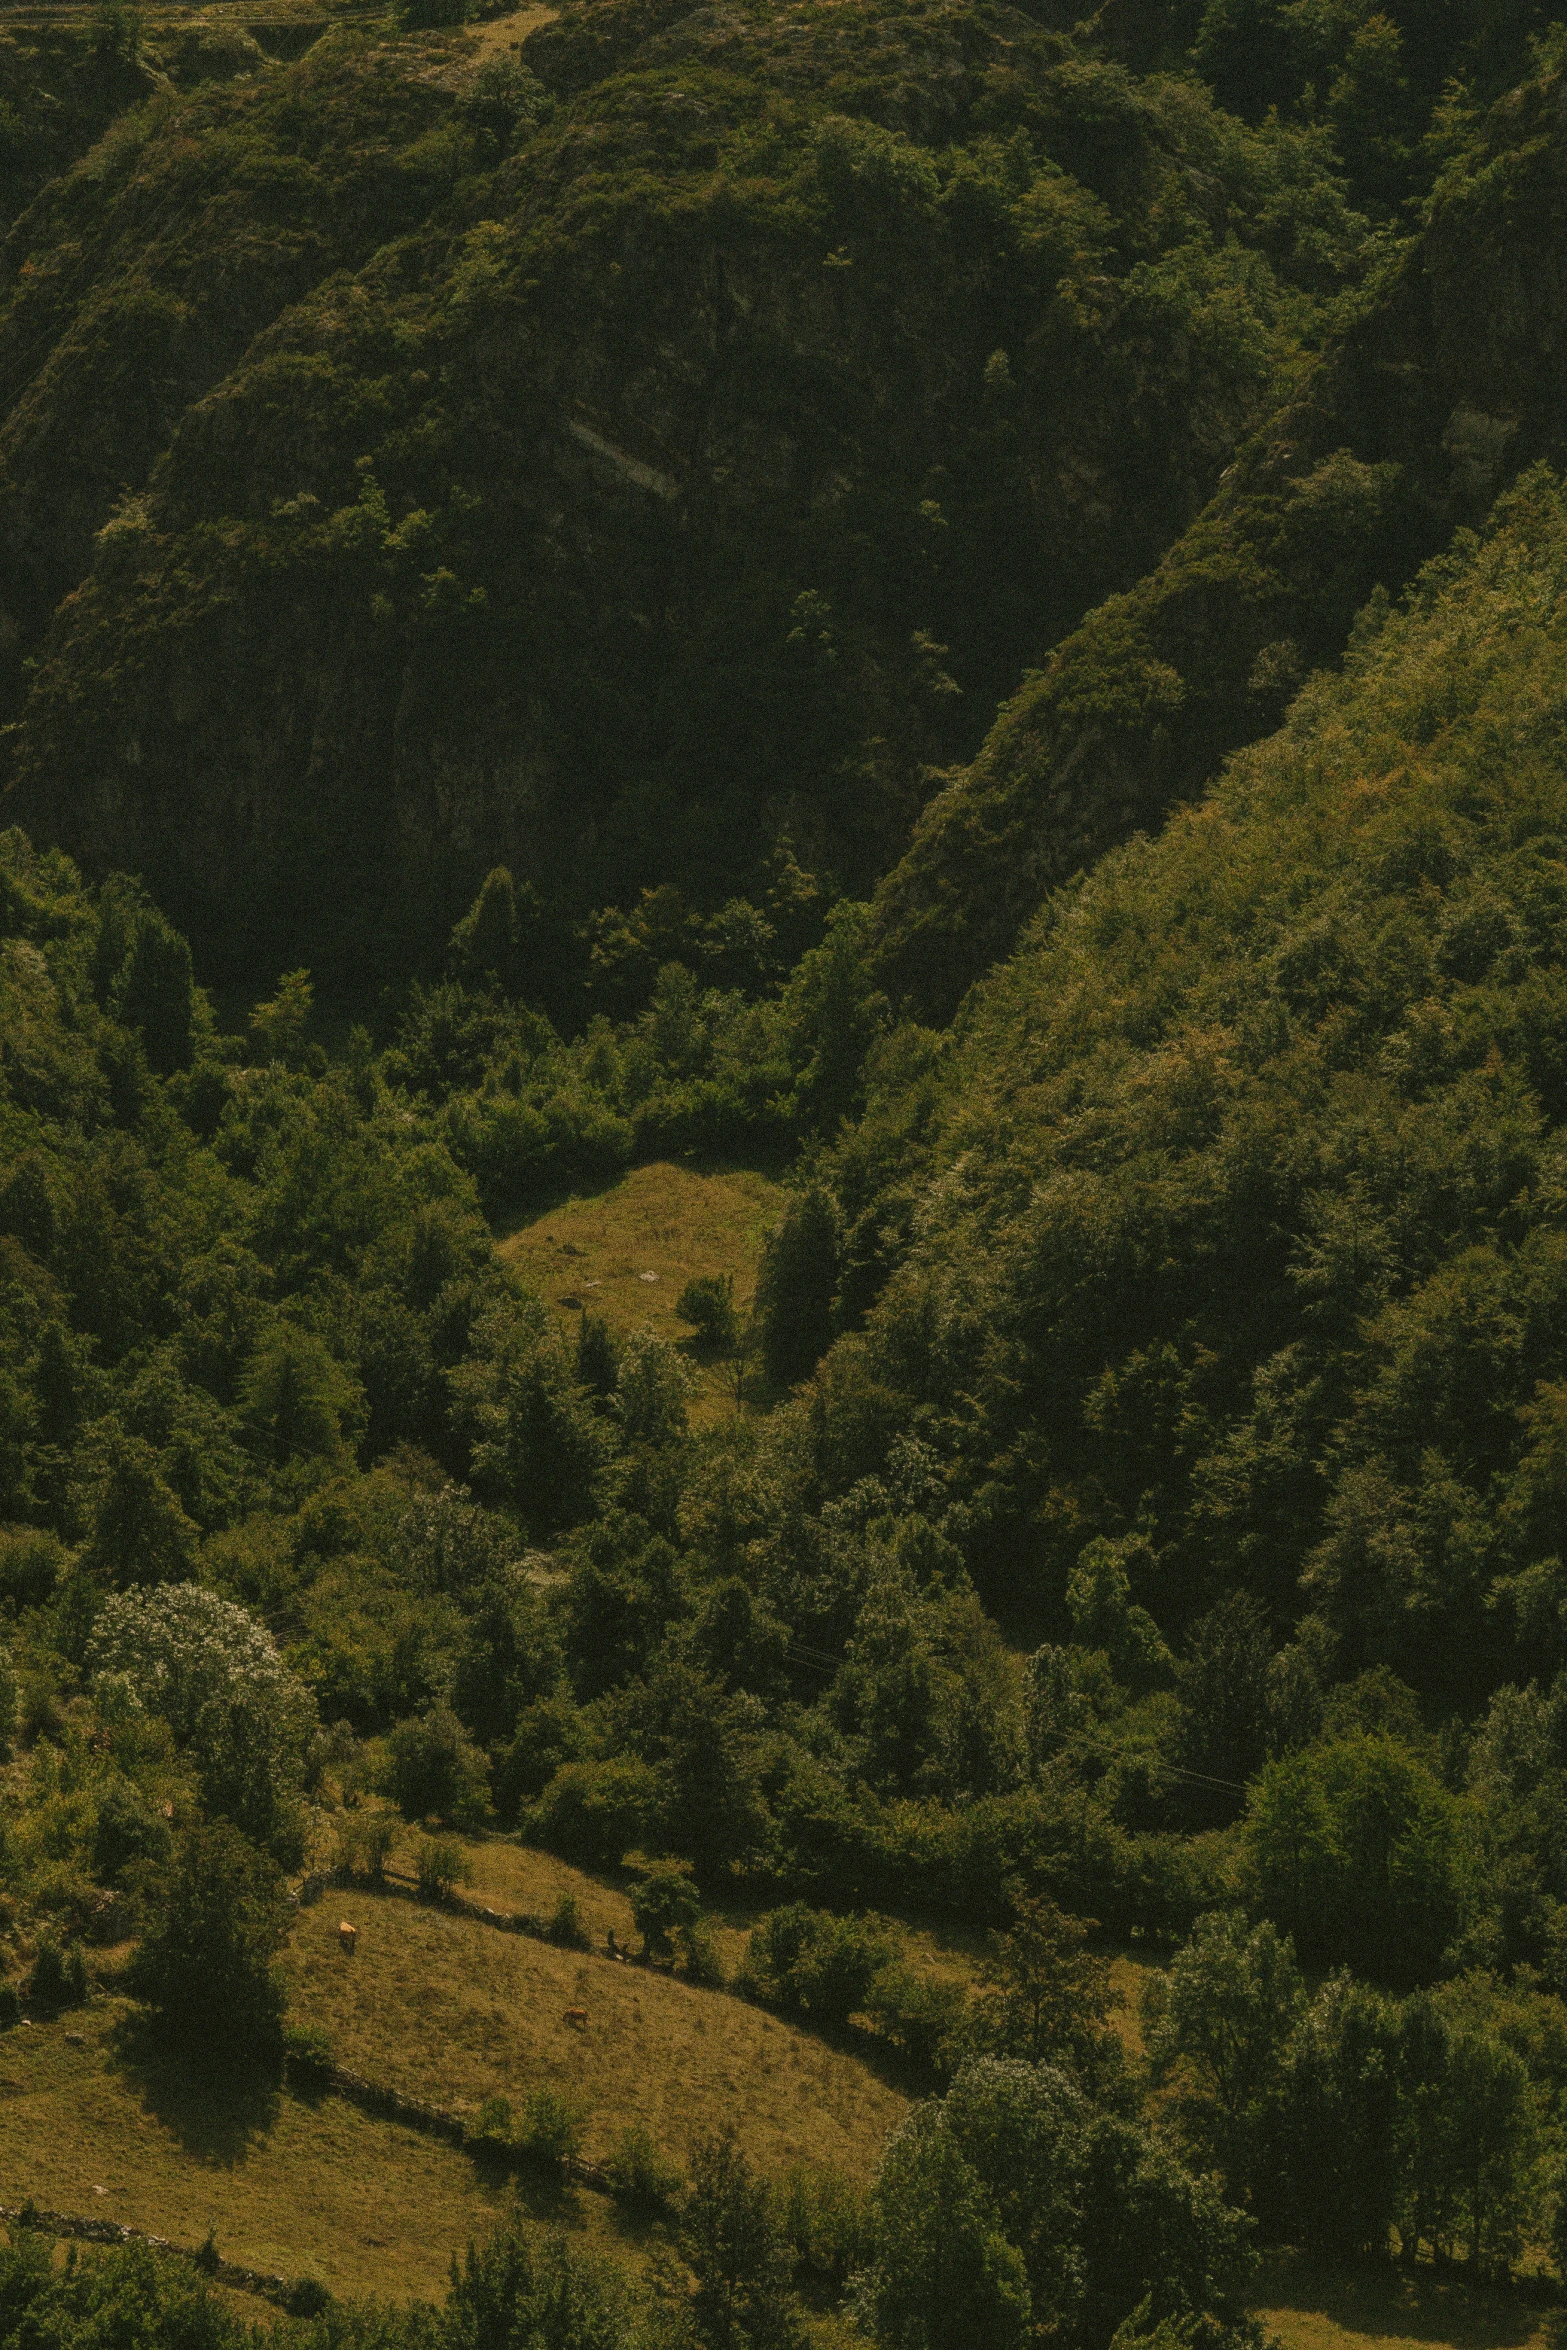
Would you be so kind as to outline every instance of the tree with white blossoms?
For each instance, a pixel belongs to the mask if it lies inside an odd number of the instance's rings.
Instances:
[[[247,1611],[192,1583],[128,1590],[107,1600],[96,1620],[86,1660],[96,1697],[128,1701],[167,1720],[178,1746],[196,1766],[207,1811],[230,1819],[249,1836],[278,1850],[297,1835],[296,1809],[316,1715],[313,1699],[284,1663],[271,1636]]]

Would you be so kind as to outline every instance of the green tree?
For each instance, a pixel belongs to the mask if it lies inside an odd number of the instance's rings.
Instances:
[[[510,870],[497,866],[487,876],[474,903],[452,932],[450,958],[454,976],[476,986],[490,985],[509,991],[516,983],[519,940],[517,893]],[[445,17],[407,14],[408,23],[464,22],[466,5]],[[433,5],[455,8],[458,0],[413,0],[415,5],[427,11]]]
[[[299,969],[282,977],[276,996],[255,1006],[249,1021],[251,1036],[262,1059],[293,1068],[302,1064],[313,1005],[313,989],[308,971]]]
[[[1192,1625],[1175,1678],[1181,1711],[1177,1753],[1182,1767],[1195,1776],[1183,1792],[1188,1810],[1202,1822],[1232,1818],[1245,1801],[1241,1790],[1265,1758],[1269,1725],[1269,1672],[1273,1653],[1264,1609],[1251,1591],[1236,1591]],[[1234,1793],[1219,1786],[1197,1787],[1195,1779],[1230,1782]]]
[[[91,1532],[80,1562],[85,1573],[117,1589],[130,1584],[179,1583],[191,1575],[200,1535],[163,1477],[159,1458],[152,1446],[113,1423],[104,1441],[102,1474],[93,1507]]]
[[[1453,2025],[1424,1993],[1408,2001],[1401,2021],[1399,2065],[1402,2193],[1398,2220],[1407,2243],[1426,2242],[1439,2257],[1465,2250],[1482,2276],[1504,2277],[1538,2215],[1541,2141],[1538,2103],[1521,2055],[1491,2034]]]
[[[699,2141],[693,2151],[689,2187],[681,2217],[679,2245],[696,2282],[689,2312],[703,2350],[803,2350],[808,2339],[800,2306],[791,2288],[792,2262],[770,2185],[755,2176],[730,2127]]]
[[[633,1330],[621,1347],[613,1407],[626,1444],[658,1447],[676,1442],[686,1431],[687,1369],[674,1349],[648,1329]]]
[[[677,1301],[676,1310],[680,1318],[693,1326],[698,1348],[725,1358],[733,1352],[739,1337],[739,1318],[735,1307],[732,1276],[703,1275],[694,1277],[685,1284]]]
[[[979,2029],[985,2043],[1000,2054],[1035,2062],[1046,2059],[1091,2068],[1103,2049],[1113,1997],[1109,1965],[1085,1948],[1092,1922],[1071,1917],[1043,1896],[1016,1895],[1014,1924],[992,1938],[992,1954],[986,1970],[988,1994],[980,2009]]]
[[[188,1067],[192,1059],[195,998],[191,956],[187,941],[159,916],[148,914],[138,921],[132,935],[129,954],[111,999],[116,1017],[140,1031],[149,1066],[165,1075]]]
[[[818,1184],[805,1192],[790,1206],[781,1225],[768,1239],[759,1271],[755,1305],[764,1367],[773,1384],[788,1387],[807,1377],[829,1345],[833,1332],[832,1316],[839,1275],[840,1232],[838,1214],[830,1195]]]
[[[297,1836],[296,1808],[305,1777],[308,1744],[317,1719],[310,1695],[283,1662],[271,1635],[247,1611],[192,1583],[126,1592],[106,1601],[94,1624],[85,1662],[95,1690],[101,1694],[113,1683],[129,1694],[135,1705],[168,1721],[178,1747],[192,1758],[199,1773],[204,1801],[260,1842]]]
[[[938,2107],[918,2107],[888,2140],[871,2194],[868,2226],[870,2259],[858,2285],[858,2309],[863,2326],[887,2350],[1020,2350],[1029,2335],[1031,2301],[1023,2255],[1003,2231],[995,2200],[948,2130]]]
[[[1434,1974],[1470,1903],[1472,1868],[1464,1809],[1415,1751],[1384,1733],[1360,1732],[1278,1757],[1266,1766],[1253,1787],[1246,1827],[1246,1849],[1262,1904],[1313,1963],[1343,1963],[1384,1982],[1407,1982]]]
[[[201,2053],[205,2060],[274,2063],[281,2057],[284,1992],[274,1963],[293,1917],[278,1867],[229,1822],[217,1821],[189,1828],[147,1894],[141,1937],[127,1973],[128,1988],[152,2009],[166,2040]]]
[[[694,1927],[701,1916],[701,1898],[688,1863],[673,1859],[641,1862],[642,1873],[631,1895],[633,1918],[649,1956],[672,1959],[681,1933]]]
[[[387,1737],[387,1789],[406,1819],[418,1820],[432,1817],[462,1827],[484,1826],[489,1817],[489,1776],[486,1761],[449,1704],[439,1703],[422,1716],[398,1723]]]
[[[239,1407],[251,1446],[264,1461],[281,1468],[295,1461],[327,1467],[343,1464],[348,1455],[348,1434],[358,1418],[361,1400],[357,1383],[314,1332],[279,1321],[258,1346],[240,1382]]]
[[[1151,1578],[1157,1567],[1153,1548],[1145,1536],[1137,1535],[1113,1541],[1099,1536],[1085,1546],[1067,1581],[1066,1603],[1078,1644],[1105,1651],[1118,1678],[1138,1688],[1167,1674],[1172,1660],[1152,1616],[1131,1598],[1133,1571]]]
[[[1145,2008],[1148,2054],[1160,2069],[1179,2063],[1187,2069],[1188,2083],[1181,2108],[1186,2129],[1203,2156],[1220,2166],[1233,2192],[1244,2196],[1261,2175],[1264,2155],[1271,2142],[1285,2052],[1304,2005],[1304,1990],[1291,1943],[1268,1920],[1252,1928],[1241,1911],[1204,1916],[1174,1959],[1165,1978],[1152,1978]]]
[[[1400,2185],[1399,2153],[1398,2018],[1388,1999],[1343,1971],[1330,1977],[1300,2017],[1284,2058],[1279,2088],[1277,2140],[1288,2196],[1255,2175],[1250,2183],[1254,2202],[1316,2252],[1336,2260],[1383,2256],[1397,2211]]]

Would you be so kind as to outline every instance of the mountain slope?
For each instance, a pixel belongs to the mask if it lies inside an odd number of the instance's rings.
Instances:
[[[869,1230],[900,1227],[908,1253],[860,1337],[828,1358],[821,1411],[852,1429],[864,1381],[938,1449],[952,1522],[997,1599],[1060,1611],[1068,1574],[1093,1536],[1121,1545],[1135,1595],[1170,1635],[1240,1587],[1282,1628],[1315,1611],[1342,1673],[1381,1664],[1444,1703],[1470,1702],[1510,1670],[1543,1671],[1563,1656],[1555,1511],[1560,1488],[1564,1239],[1559,1124],[1567,1107],[1567,773],[1561,756],[1562,648],[1567,631],[1567,515],[1559,482],[1529,474],[1484,535],[1426,572],[1407,609],[1360,636],[1342,680],[1315,680],[1276,737],[1237,758],[1209,797],[1051,901],[1015,955],[975,996],[924,1088],[925,1139],[913,1143],[897,1054],[862,1129],[840,1151],[840,1190]]]
[[[1497,489],[1533,460],[1562,453],[1560,244],[1567,191],[1566,78],[1554,65],[1497,103],[1436,185],[1419,239],[1393,263],[1298,395],[1239,458],[1211,505],[1148,578],[1092,614],[1005,706],[979,757],[926,808],[908,852],[879,889],[870,958],[878,979],[921,1019],[946,1019],[969,982],[999,958],[1053,885],[1202,786],[1227,750],[1268,731],[1307,672],[1339,658],[1355,612],[1379,584],[1393,591],[1460,526],[1480,521]]]
[[[134,488],[41,646],[35,633],[66,572],[40,559],[16,650],[39,655],[14,746],[17,814],[89,860],[141,869],[210,960],[365,959],[440,936],[498,856],[571,915],[669,879],[714,902],[748,884],[782,832],[815,864],[865,888],[900,847],[934,765],[971,751],[1023,661],[1151,563],[1205,501],[1240,439],[1276,404],[1362,266],[1366,239],[1316,131],[1240,125],[1189,82],[1145,81],[993,0],[663,15],[596,0],[525,42],[529,72],[474,77],[462,35],[352,50],[348,35],[273,79],[147,120],[139,180],[86,166],[39,215],[27,266],[50,279],[71,243],[89,255],[60,301],[55,383],[39,419],[13,419],[0,513],[40,516],[41,542],[80,550],[116,472]],[[61,533],[50,433],[100,405],[103,378],[146,379],[136,335],[192,358],[145,427],[117,428]],[[204,170],[224,158],[223,188],[185,244],[133,254],[141,185]],[[383,233],[378,253],[356,263],[357,188]]]

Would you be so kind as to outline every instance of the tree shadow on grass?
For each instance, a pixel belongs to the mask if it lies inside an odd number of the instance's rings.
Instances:
[[[1277,2317],[1285,2312],[1328,2322],[1343,2333],[1377,2341],[1402,2340],[1452,2346],[1452,2350],[1521,2350],[1541,2329],[1541,2310],[1513,2288],[1472,2283],[1460,2273],[1427,2265],[1393,2267],[1392,2263],[1339,2268],[1283,2252],[1266,2256],[1253,2293],[1254,2304]]]
[[[111,2056],[148,2111],[177,2137],[184,2151],[200,2161],[229,2169],[240,2163],[268,2136],[276,2123],[282,2091],[279,2074],[177,2048],[160,2039],[149,2017],[134,2014],[120,2023],[110,2041]]]

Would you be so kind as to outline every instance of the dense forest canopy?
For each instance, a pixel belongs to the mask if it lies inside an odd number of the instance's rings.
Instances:
[[[645,2278],[503,2228],[434,2313],[296,2311],[329,2341],[794,2350],[830,2300],[876,2345],[1248,2350],[1255,2239],[1335,2257],[1567,2261],[1567,761],[1567,550],[1558,287],[1567,52],[1527,7],[1108,6],[1087,26],[985,0],[712,7],[578,0],[483,63],[461,24],[342,21],[293,58],[118,13],[0,47],[0,526],[10,826],[0,848],[0,2030],[111,1988],[170,2062],[228,2057],[320,2087],[334,2060],[287,2005],[288,1885],[323,1849],[368,1903],[406,1822],[429,1906],[450,1908],[465,1837],[502,1836],[628,1884],[646,1960],[834,2035],[918,2095],[867,2192],[770,2184],[720,2130],[678,2171],[630,2139],[601,2183],[664,2234]],[[702,1267],[663,1334],[536,1293],[496,1241],[507,1225],[667,1160],[783,1185],[754,1289]],[[228,2349],[231,2320],[182,2270],[135,2257],[56,2270],[24,2239],[0,2259],[0,2347],[128,2333]],[[487,2159],[570,2167],[574,2122],[547,2098],[461,2122]],[[977,1978],[929,1968],[917,1927],[992,1935]],[[1143,1976],[1138,2037],[1114,2032],[1108,1939]],[[738,1972],[718,1946],[716,1908],[747,1918]]]

